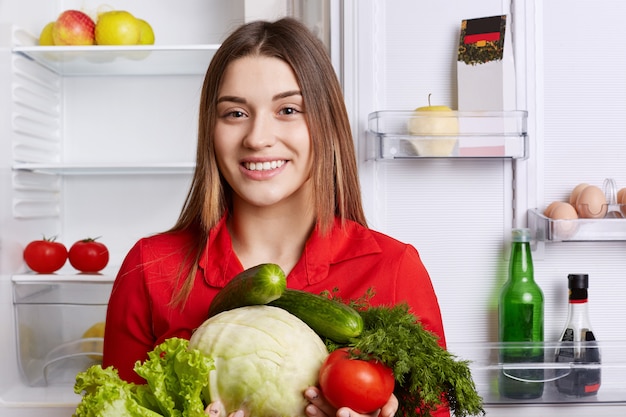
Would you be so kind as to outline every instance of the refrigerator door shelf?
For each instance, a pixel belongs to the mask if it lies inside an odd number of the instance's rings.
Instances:
[[[369,159],[385,160],[394,159],[453,158],[499,158],[524,159],[528,158],[527,111],[488,111],[484,112],[436,111],[377,111],[368,116],[368,127],[367,154]]]
[[[605,405],[626,404],[626,380],[623,376],[626,372],[626,341],[613,341],[579,342],[507,343],[466,343],[450,344],[447,348],[460,359],[469,360],[473,379],[477,389],[485,404],[489,406],[516,405],[564,405],[568,404],[591,405]],[[537,383],[544,384],[543,394],[540,398],[530,399],[514,399],[500,395],[497,380],[503,376],[532,384]],[[575,396],[559,391],[559,382],[586,381],[586,375],[600,375],[600,387],[594,395]],[[564,361],[557,360],[559,350],[568,350],[576,352],[592,350],[599,353],[600,362]],[[511,362],[505,360],[507,353],[519,358],[542,356],[544,361],[536,362],[524,362],[523,359]]]
[[[561,219],[557,220],[549,218],[542,214],[541,210],[535,208],[528,211],[528,224],[533,234],[534,238],[537,242],[555,242],[578,241],[582,242],[603,241],[626,241],[626,218],[612,217],[608,217],[596,219],[582,218],[570,220]],[[616,210],[626,213],[626,205],[611,205],[609,211]]]

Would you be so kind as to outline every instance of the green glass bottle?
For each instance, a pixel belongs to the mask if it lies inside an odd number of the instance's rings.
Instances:
[[[534,272],[530,242],[530,229],[513,229],[512,242],[508,280],[502,288],[499,305],[499,342],[506,342],[500,350],[500,360],[502,367],[499,377],[499,391],[502,396],[517,399],[532,399],[542,397],[544,384],[544,371],[542,367],[544,360],[544,349],[541,343],[544,339],[544,305],[543,294],[540,288],[534,280]],[[518,364],[535,363],[527,369]]]

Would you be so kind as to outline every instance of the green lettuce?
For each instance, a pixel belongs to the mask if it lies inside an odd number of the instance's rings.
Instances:
[[[205,405],[202,400],[202,392],[208,389],[208,375],[213,368],[213,360],[196,349],[189,349],[187,340],[179,338],[172,338],[165,341],[148,354],[148,359],[142,363],[138,362],[135,366],[135,371],[146,380],[146,384],[137,384],[129,383],[121,379],[113,367],[103,368],[99,365],[95,365],[77,375],[74,391],[83,396],[73,416],[77,417],[113,416],[120,417],[154,417],[158,416],[179,417],[205,416]]]

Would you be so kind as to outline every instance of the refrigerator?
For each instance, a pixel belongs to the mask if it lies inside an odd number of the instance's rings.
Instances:
[[[290,15],[304,20],[326,44],[343,87],[354,136],[365,208],[369,226],[415,246],[429,272],[440,302],[449,351],[469,361],[488,416],[622,416],[626,411],[626,339],[619,329],[626,318],[626,217],[564,221],[577,229],[573,235],[559,233],[561,223],[545,217],[543,211],[552,201],[567,201],[573,188],[580,183],[596,184],[609,197],[626,185],[626,79],[623,75],[626,6],[615,0],[515,0],[439,1],[385,0],[188,0],[175,3],[162,0],[118,0],[107,5],[95,0],[0,0],[0,351],[0,415],[9,417],[70,416],[81,397],[72,391],[75,374],[98,361],[98,340],[84,339],[85,329],[104,319],[109,290],[125,254],[138,239],[168,229],[175,222],[187,192],[194,163],[198,105],[204,72],[224,36],[242,22]],[[590,276],[589,313],[602,355],[602,385],[596,397],[565,398],[549,393],[537,401],[516,401],[498,397],[494,383],[501,366],[497,359],[497,313],[499,292],[506,278],[511,230],[520,227],[531,228],[535,277],[545,296],[545,345],[557,341],[567,318],[567,274],[586,273]],[[491,93],[505,87],[510,95],[501,109],[461,109],[463,94],[470,88],[457,59],[463,20],[506,16],[507,73],[503,80],[489,78],[480,90]],[[66,9],[79,9],[93,15],[108,8],[126,10],[150,22],[156,34],[155,45],[142,47],[41,47],[36,44],[41,29]],[[80,274],[68,264],[54,274],[36,274],[28,270],[22,255],[26,244],[45,235],[69,246],[80,239],[96,237],[110,249],[110,264],[98,274]],[[405,123],[415,108],[427,105],[429,94],[433,103],[456,110],[466,130],[459,130],[454,152],[445,156],[424,156],[415,151]],[[609,202],[613,211],[622,209],[619,203]]]

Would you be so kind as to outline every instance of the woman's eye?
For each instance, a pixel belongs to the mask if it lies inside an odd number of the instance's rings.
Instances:
[[[282,109],[281,109],[279,113],[285,115],[290,115],[298,113],[300,111],[293,107],[286,107]]]
[[[225,115],[226,117],[235,118],[240,118],[245,116],[245,114],[241,111],[232,111],[230,112],[229,112]]]

